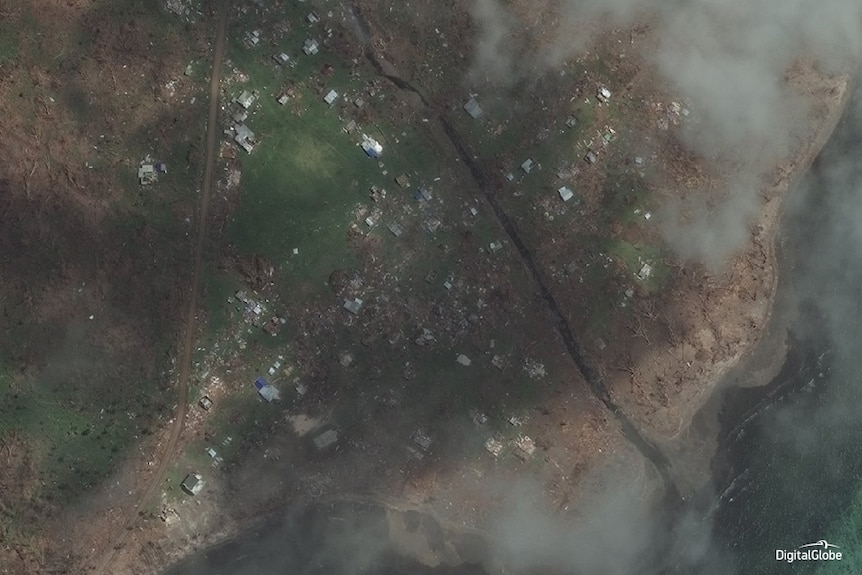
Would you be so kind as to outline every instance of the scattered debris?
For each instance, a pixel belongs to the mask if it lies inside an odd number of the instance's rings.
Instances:
[[[638,278],[643,281],[647,280],[651,275],[653,269],[651,265],[647,263],[644,263],[637,275]]]
[[[602,103],[607,103],[611,97],[611,93],[606,86],[601,86],[598,91],[596,96],[598,100]]]
[[[432,443],[431,439],[422,429],[418,429],[412,434],[411,439],[422,451],[427,453]]]
[[[535,443],[529,436],[521,436],[516,440],[515,445],[516,446],[515,453],[516,457],[524,461],[530,458],[536,449]]]
[[[408,188],[410,185],[409,179],[407,175],[405,174],[401,174],[395,178],[396,183],[401,187],[404,188]]]
[[[502,451],[504,446],[501,442],[492,437],[487,439],[484,445],[485,450],[489,453],[495,457],[498,457]]]
[[[529,359],[526,359],[523,367],[525,372],[533,379],[538,379],[543,377],[547,374],[543,364]]]
[[[478,425],[484,425],[488,422],[489,418],[485,413],[473,410],[475,411],[471,411],[471,418],[474,423]]]

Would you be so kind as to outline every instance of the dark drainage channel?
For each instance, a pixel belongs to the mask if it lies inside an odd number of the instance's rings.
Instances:
[[[625,436],[655,467],[664,481],[668,503],[675,506],[682,502],[678,488],[670,473],[670,462],[662,451],[643,436],[631,420],[613,400],[603,380],[597,372],[587,361],[570,325],[544,279],[532,255],[521,239],[513,223],[492,192],[485,176],[468,151],[466,144],[447,118],[439,113],[438,120],[492,209],[497,219],[506,232],[531,275],[553,318],[555,327],[561,337],[568,352],[592,391],[617,419]],[[392,82],[399,89],[410,91],[418,95],[424,105],[430,109],[434,108],[422,92],[405,79],[392,72],[388,72],[367,43],[364,52],[366,58],[381,76]],[[352,14],[366,35],[370,36],[370,30],[360,11],[354,7]]]
[[[479,167],[472,159],[465,144],[448,119],[441,115],[439,119],[448,137],[465,163],[501,225],[505,230],[538,287],[542,298],[545,302],[553,318],[555,327],[562,339],[566,349],[593,392],[617,419],[625,436],[657,469],[664,481],[669,500],[680,501],[680,493],[669,471],[670,461],[653,443],[646,439],[619,406],[613,401],[603,380],[596,370],[588,363],[570,325],[544,279],[532,255],[521,239],[511,219],[499,203],[487,184],[487,180]]]

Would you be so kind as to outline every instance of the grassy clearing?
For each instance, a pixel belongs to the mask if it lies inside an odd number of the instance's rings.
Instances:
[[[376,184],[398,194],[393,178],[405,172],[417,186],[423,178],[430,181],[437,167],[437,161],[422,141],[423,134],[383,122],[363,126],[364,130],[378,139],[384,146],[382,169],[358,147],[359,134],[348,135],[341,130],[347,121],[339,117],[340,106],[329,107],[322,101],[322,89],[313,83],[323,62],[330,62],[325,53],[309,57],[296,51],[306,34],[298,32],[282,43],[295,47],[290,53],[297,62],[296,68],[279,68],[261,48],[247,49],[237,37],[233,40],[231,59],[251,80],[233,90],[238,94],[243,89],[256,89],[262,95],[247,123],[256,133],[260,142],[254,152],[242,160],[244,192],[239,209],[233,216],[228,237],[243,254],[264,254],[280,267],[282,283],[293,286],[307,284],[321,286],[333,269],[351,267],[356,262],[347,241],[348,225],[355,220],[355,207],[367,202],[370,185]],[[350,79],[347,68],[333,63],[331,75],[324,78],[324,90],[335,89],[343,100],[363,87],[361,79]],[[298,96],[285,106],[278,105],[276,98],[286,83],[292,83]]]

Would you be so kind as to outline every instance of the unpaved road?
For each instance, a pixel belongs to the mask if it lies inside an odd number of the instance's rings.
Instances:
[[[224,56],[229,0],[220,0],[218,8],[218,22],[213,53],[213,62],[210,86],[210,105],[207,125],[206,148],[206,157],[198,218],[192,282],[188,305],[182,351],[179,359],[180,371],[178,382],[177,410],[168,440],[161,454],[156,468],[135,506],[127,511],[124,525],[110,547],[96,563],[93,573],[100,575],[113,572],[108,569],[115,556],[117,549],[122,548],[141,510],[158,492],[168,468],[173,461],[183,428],[188,406],[188,389],[191,367],[191,359],[196,323],[196,312],[201,283],[208,211],[215,170],[219,129],[218,122],[220,87]]]

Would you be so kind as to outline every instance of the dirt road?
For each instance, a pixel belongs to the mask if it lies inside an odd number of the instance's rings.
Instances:
[[[99,559],[93,572],[98,575],[110,572],[108,568],[115,556],[117,549],[121,549],[139,516],[139,512],[158,492],[168,468],[173,461],[183,428],[188,406],[188,391],[191,366],[191,359],[196,323],[196,312],[203,271],[203,252],[205,244],[207,218],[214,175],[219,130],[218,121],[220,86],[224,55],[229,0],[220,0],[218,8],[218,22],[213,52],[213,62],[210,86],[210,105],[207,125],[206,148],[206,158],[201,195],[201,201],[197,221],[197,234],[194,257],[193,275],[181,354],[179,359],[180,373],[177,385],[177,410],[169,437],[154,472],[134,507],[129,509],[122,529],[106,553]]]

